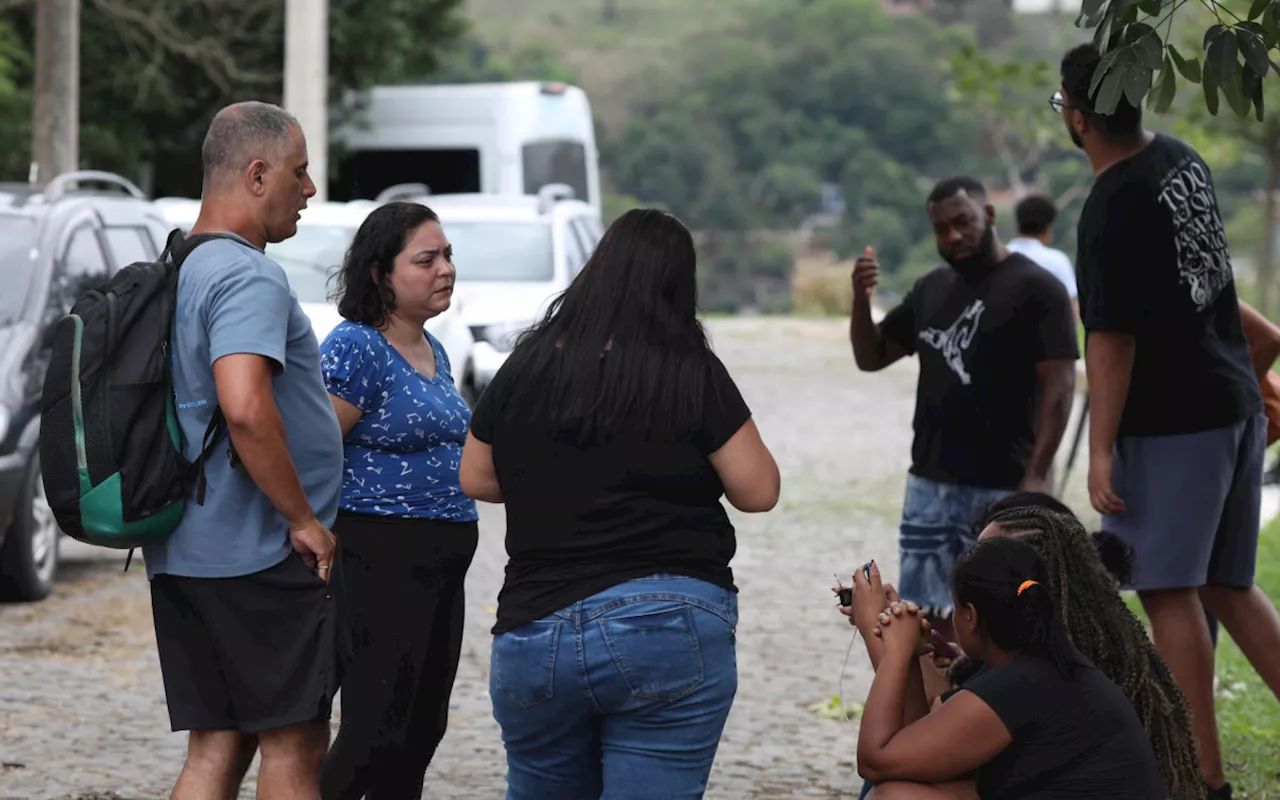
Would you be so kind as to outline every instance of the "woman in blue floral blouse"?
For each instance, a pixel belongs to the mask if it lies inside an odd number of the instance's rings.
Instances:
[[[344,435],[345,461],[340,513],[333,529],[339,543],[337,578],[348,618],[352,650],[341,688],[341,728],[322,769],[323,798],[420,797],[427,766],[445,732],[449,699],[461,651],[464,617],[464,580],[478,542],[477,507],[459,488],[459,462],[472,415],[454,383],[445,348],[424,329],[426,321],[449,308],[455,277],[451,247],[435,213],[421,204],[397,202],[378,207],[359,228],[339,274],[335,297],[344,321],[322,343],[322,370]]]

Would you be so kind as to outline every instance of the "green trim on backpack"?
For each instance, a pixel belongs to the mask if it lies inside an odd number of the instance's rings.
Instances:
[[[79,471],[80,485],[80,510],[82,519],[92,522],[85,525],[85,541],[92,544],[109,546],[115,548],[136,547],[165,540],[183,517],[184,501],[175,501],[147,518],[131,522],[123,520],[121,478],[119,473],[114,473],[96,486],[91,485],[86,468]]]
[[[183,448],[183,441],[180,426],[176,412],[176,403],[171,382],[167,387],[166,406],[166,424],[171,440],[178,451],[181,452]]]
[[[142,520],[126,521],[123,516],[121,477],[119,472],[113,473],[96,486],[91,483],[88,471],[84,425],[83,400],[80,372],[81,350],[84,325],[79,315],[71,315],[75,325],[71,371],[71,401],[80,494],[79,505],[82,533],[78,538],[86,543],[117,548],[131,548],[164,540],[178,525],[183,515],[185,502],[176,501]],[[176,445],[180,446],[182,440],[172,399],[167,407],[167,427]]]

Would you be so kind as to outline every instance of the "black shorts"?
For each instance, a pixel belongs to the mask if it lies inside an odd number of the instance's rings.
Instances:
[[[329,586],[292,551],[283,562],[255,574],[230,578],[196,578],[159,574],[151,580],[153,619],[172,730],[235,730],[251,734],[329,718],[338,683],[337,605]]]

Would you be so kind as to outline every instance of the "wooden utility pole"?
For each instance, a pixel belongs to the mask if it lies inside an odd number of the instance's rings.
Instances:
[[[296,116],[306,137],[310,164],[309,172],[317,188],[316,201],[323,202],[327,197],[328,180],[327,169],[328,145],[328,64],[329,0],[286,0],[283,101],[285,109]]]
[[[78,169],[80,0],[38,0],[36,18],[35,71],[35,91],[32,160],[29,177],[32,182],[45,183],[60,174]]]

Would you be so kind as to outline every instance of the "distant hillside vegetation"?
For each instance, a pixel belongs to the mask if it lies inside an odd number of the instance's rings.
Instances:
[[[469,0],[467,9],[476,37],[499,53],[509,53],[535,42],[545,46],[556,60],[572,70],[591,99],[598,121],[612,131],[625,122],[632,92],[641,91],[647,75],[661,76],[685,48],[696,47],[698,35],[730,29],[746,10],[762,5],[766,0]],[[605,9],[614,8],[613,22],[605,22]]]

